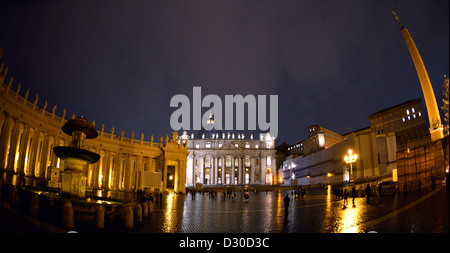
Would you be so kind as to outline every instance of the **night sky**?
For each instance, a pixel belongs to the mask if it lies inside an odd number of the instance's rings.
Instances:
[[[171,114],[177,109],[169,106],[170,99],[177,94],[184,94],[192,100],[192,86],[201,86],[203,96],[214,93],[224,99],[224,95],[268,95],[278,95],[278,132],[277,145],[283,142],[291,144],[307,138],[307,127],[316,124],[341,134],[369,126],[368,116],[386,108],[420,97],[425,107],[418,77],[397,23],[391,11],[395,11],[410,32],[422,56],[436,95],[438,106],[442,106],[442,94],[443,74],[449,76],[449,0],[363,1],[359,0],[299,1],[89,1],[12,1],[0,4],[0,45],[5,51],[0,61],[9,66],[8,78],[14,76],[13,90],[22,81],[21,96],[30,88],[29,101],[39,94],[38,107],[48,101],[47,112],[57,103],[56,115],[61,116],[63,109],[67,108],[66,120],[74,113],[95,121],[98,131],[104,123],[108,133],[114,125],[116,135],[123,129],[127,138],[133,130],[137,140],[143,132],[147,141],[152,133],[156,140],[172,132],[169,121]]]

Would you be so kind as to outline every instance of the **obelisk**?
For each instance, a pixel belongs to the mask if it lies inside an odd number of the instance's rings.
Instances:
[[[401,28],[401,32],[405,41],[410,54],[417,72],[422,89],[424,97],[429,119],[430,127],[431,141],[442,139],[444,135],[439,112],[434,92],[428,75],[422,59],[416,46],[407,28],[405,28],[396,14],[392,12]]]

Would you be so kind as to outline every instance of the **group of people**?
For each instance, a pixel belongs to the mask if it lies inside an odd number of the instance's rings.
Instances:
[[[348,198],[351,193],[353,207],[355,207],[355,199],[358,195],[358,193],[355,187],[355,185],[353,185],[350,193],[346,188],[332,186],[332,191],[336,198],[336,200],[340,200],[343,199],[343,205],[344,203],[343,209],[347,208],[348,202]],[[368,183],[364,190],[366,197],[367,203],[369,203],[370,199],[371,192],[372,190],[369,184]],[[286,214],[288,213],[288,209],[290,202],[290,198],[288,193],[284,198],[283,200]],[[300,189],[294,190],[293,193],[294,196],[301,195],[303,199],[304,193],[305,195],[304,190]]]
[[[151,201],[153,203],[153,192],[147,193],[143,190],[139,189],[136,192],[136,199],[141,202]],[[159,199],[160,201],[162,197],[162,193],[160,193],[159,196],[160,197]]]
[[[348,204],[348,198],[350,193],[348,192],[346,188],[340,188],[333,186],[332,187],[332,191],[336,198],[336,200],[344,199],[344,207],[345,209]],[[366,197],[367,203],[369,203],[370,199],[371,191],[372,191],[370,186],[368,183],[366,187],[364,190]],[[355,185],[353,185],[351,191],[351,195],[353,200],[352,202],[354,208],[355,206],[355,199],[358,195],[358,193],[355,187]]]
[[[303,199],[306,194],[306,190],[302,188],[297,188],[299,189],[294,189],[293,191],[293,195],[295,198],[300,197]]]

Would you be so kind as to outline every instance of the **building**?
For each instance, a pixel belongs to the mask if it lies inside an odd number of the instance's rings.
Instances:
[[[269,185],[273,184],[277,182],[276,167],[276,156],[275,141],[269,133],[264,134],[260,134],[259,138],[253,138],[253,134],[247,137],[243,134],[225,133],[212,127],[211,131],[201,130],[195,139],[193,132],[190,136],[185,131],[180,138],[180,142],[186,142],[189,154],[187,159],[186,180],[186,185],[189,187],[199,183],[203,185],[246,185],[250,184]],[[215,124],[211,114],[208,124]]]
[[[303,185],[326,184],[338,184],[351,182],[361,183],[379,180],[390,180],[397,181],[397,153],[398,147],[407,148],[417,144],[429,141],[422,110],[420,99],[415,99],[380,111],[369,116],[370,126],[347,134],[339,135],[316,126],[308,127],[309,138],[294,146],[300,145],[300,151],[297,157],[293,155],[287,157],[279,171],[283,176],[284,184]],[[344,158],[350,150],[359,156],[354,163],[346,163]]]
[[[130,138],[124,137],[124,130],[117,136],[113,126],[110,133],[106,133],[104,124],[100,129],[98,138],[87,141],[83,148],[97,153],[101,156],[99,162],[85,167],[85,174],[87,178],[86,189],[133,191],[137,189],[149,189],[162,191],[171,190],[185,194],[187,146],[177,143],[177,132],[172,133],[171,139],[161,137],[159,142],[155,142],[153,136],[144,139],[144,134],[140,134],[140,139],[135,139],[133,132]],[[29,100],[29,89],[22,96],[20,83],[16,90],[12,89],[12,77],[7,86],[5,83],[7,72],[2,66],[0,74],[0,169],[28,177],[58,180],[53,176],[59,174],[53,172],[64,169],[64,162],[53,154],[53,146],[67,146],[72,138],[61,131],[61,127],[66,121],[65,109],[62,116],[55,115],[56,105],[52,107],[51,111],[47,111],[47,101],[42,109],[37,106],[38,96],[33,101]]]
[[[310,154],[329,148],[342,141],[343,137],[336,133],[323,127],[317,125],[313,125],[308,127],[308,138],[292,145],[287,148],[288,155],[292,155],[296,156],[301,155],[301,156]]]
[[[397,147],[398,150],[403,150],[417,146],[429,142],[430,135],[425,122],[420,98],[412,100],[403,103],[380,111],[370,116],[369,117],[370,125],[371,130],[376,133],[377,136],[382,136],[388,134],[395,134]]]

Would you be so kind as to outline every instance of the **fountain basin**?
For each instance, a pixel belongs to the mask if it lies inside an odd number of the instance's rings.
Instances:
[[[84,118],[82,117],[78,117],[78,118],[67,121],[65,125],[62,126],[62,131],[68,135],[72,135],[72,132],[76,131],[85,133],[86,134],[86,138],[89,139],[95,138],[99,135],[93,124],[89,122]]]
[[[91,151],[77,148],[62,146],[58,146],[53,148],[53,150],[56,156],[66,161],[71,160],[74,162],[72,163],[89,164],[95,163],[100,159],[100,155]]]

